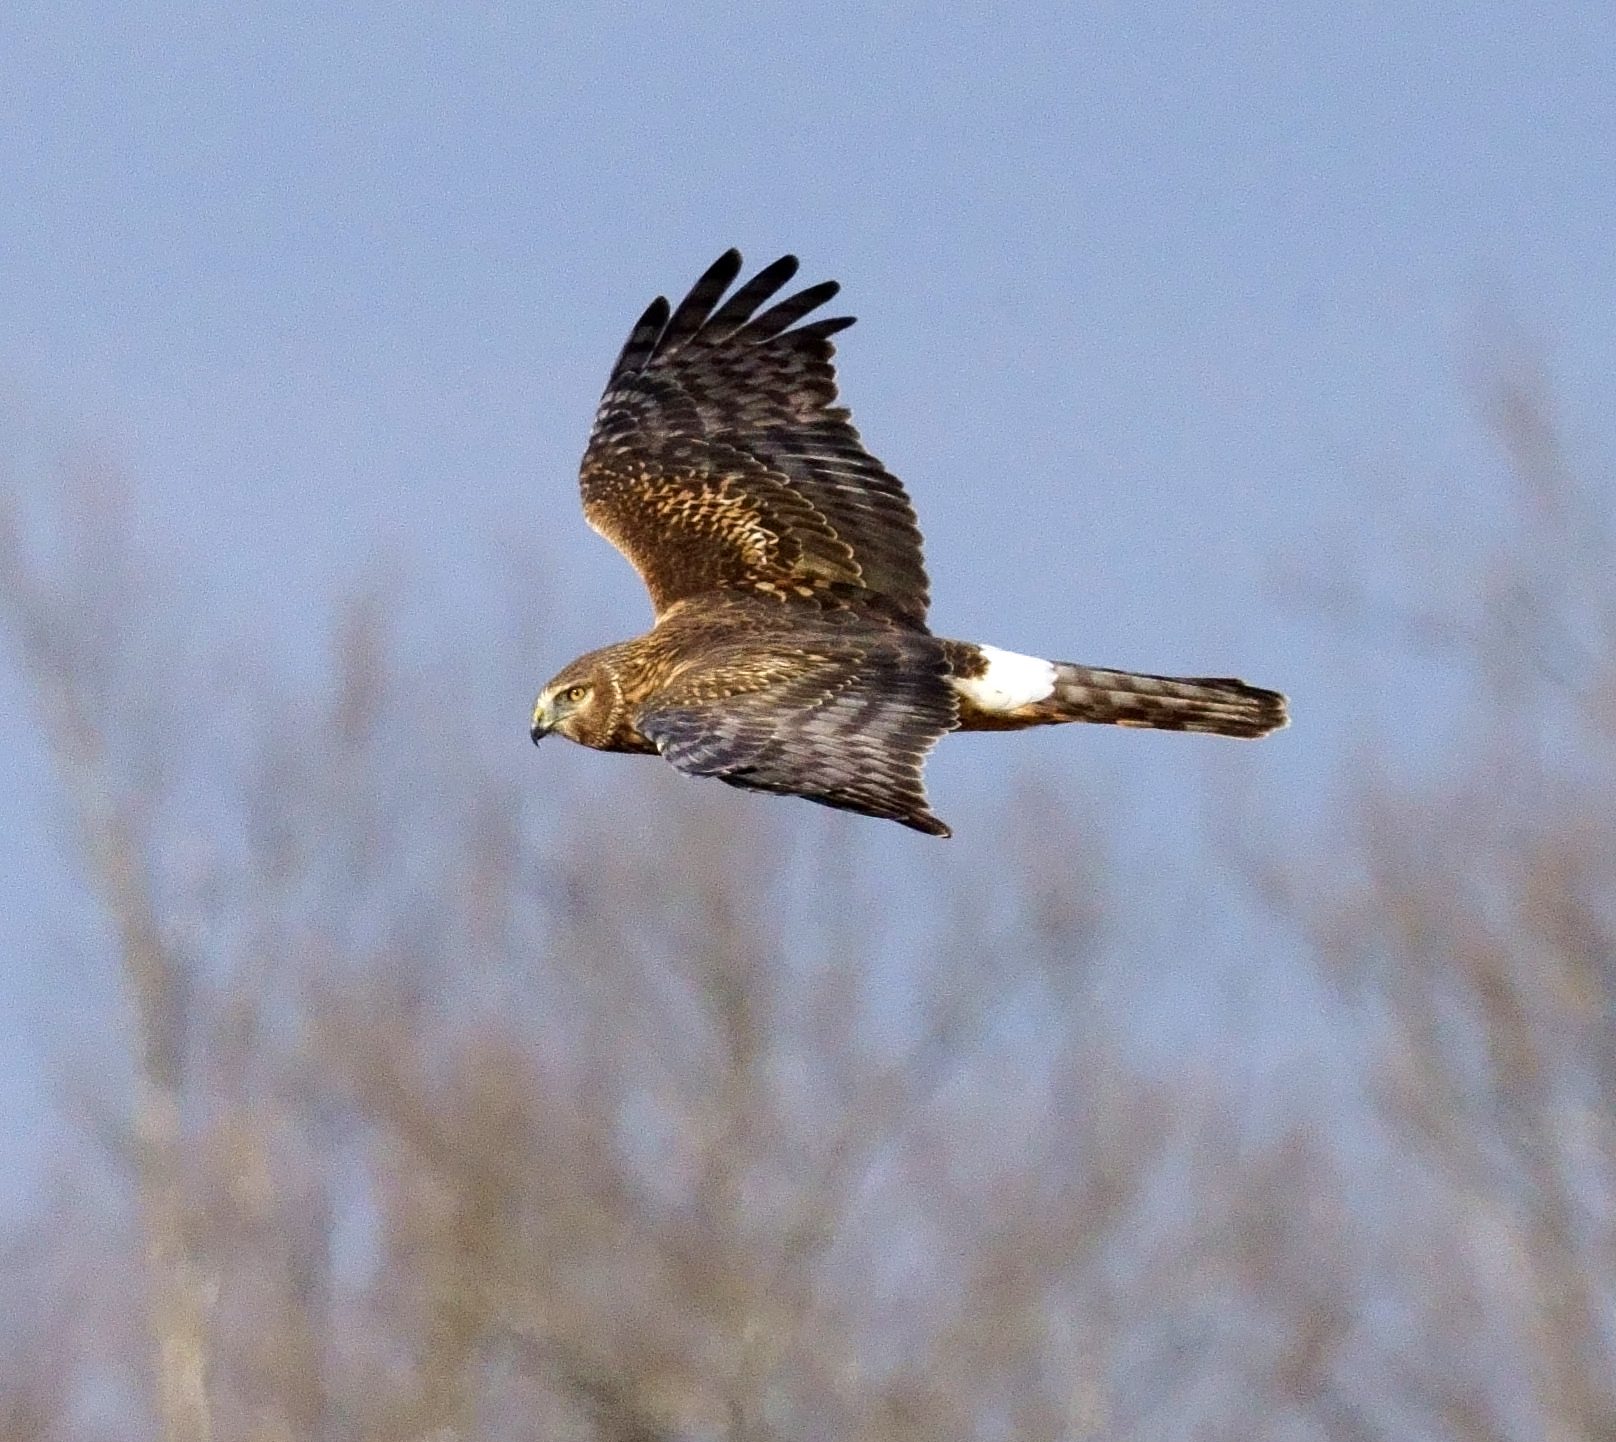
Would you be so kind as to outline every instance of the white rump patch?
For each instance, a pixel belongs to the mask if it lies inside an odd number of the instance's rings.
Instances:
[[[956,690],[980,710],[991,713],[1008,712],[1023,706],[1049,699],[1055,688],[1057,667],[1049,661],[981,644],[978,648],[987,665],[986,672],[974,678],[953,680]]]

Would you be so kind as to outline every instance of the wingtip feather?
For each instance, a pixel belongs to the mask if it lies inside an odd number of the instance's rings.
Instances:
[[[674,311],[662,335],[658,350],[672,351],[694,337],[709,320],[720,300],[739,274],[743,264],[741,252],[731,247],[703,272]]]
[[[808,287],[784,299],[757,316],[746,325],[742,338],[748,343],[757,344],[767,341],[788,330],[807,315],[837,295],[841,288],[838,281],[828,280]]]

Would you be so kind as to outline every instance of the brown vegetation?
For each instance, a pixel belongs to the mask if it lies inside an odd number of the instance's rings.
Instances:
[[[1011,837],[991,875],[943,848],[930,871],[874,879],[860,863],[867,831],[757,804],[734,834],[735,798],[683,786],[655,803],[536,812],[471,705],[486,679],[407,662],[374,599],[345,610],[324,681],[304,691],[199,658],[134,546],[116,486],[90,473],[67,478],[54,546],[10,511],[0,538],[0,603],[33,690],[130,1001],[131,1060],[99,1096],[108,1166],[69,1161],[37,1217],[1,1257],[0,1438],[327,1439],[575,1438],[589,1442],[737,1439],[1607,1439],[1616,1436],[1616,1177],[1616,611],[1596,493],[1558,453],[1539,398],[1503,389],[1499,421],[1521,486],[1517,534],[1475,566],[1469,595],[1422,598],[1408,617],[1468,697],[1451,766],[1416,785],[1368,767],[1341,820],[1320,820],[1316,861],[1251,863],[1296,960],[1326,983],[1356,1102],[1254,1109],[1230,1076],[1144,1062],[1091,984],[1107,960],[1131,964],[1128,887]],[[1074,834],[1060,856],[1095,856],[1093,838]]]

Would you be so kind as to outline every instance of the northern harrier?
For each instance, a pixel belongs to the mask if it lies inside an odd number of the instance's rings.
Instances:
[[[681,771],[896,821],[933,836],[950,834],[926,801],[921,769],[935,742],[953,730],[1006,730],[1071,720],[1257,738],[1286,724],[1286,698],[1233,679],[1164,677],[1084,667],[936,637],[927,629],[928,587],[916,517],[900,481],[865,449],[846,409],[837,405],[831,336],[854,323],[850,316],[802,322],[839,290],[834,281],[812,286],[764,307],[797,272],[797,259],[783,256],[725,298],[743,263],[733,249],[711,266],[675,310],[659,296],[637,322],[611,373],[581,468],[584,516],[633,563],[650,592],[656,623],[646,635],[581,656],[542,688],[531,715],[535,743],[553,730],[596,750],[660,754]]]

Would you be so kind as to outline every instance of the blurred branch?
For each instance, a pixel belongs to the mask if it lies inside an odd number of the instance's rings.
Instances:
[[[1616,946],[1606,899],[1616,888],[1616,779],[1607,754],[1616,694],[1616,607],[1611,604],[1612,541],[1607,494],[1569,461],[1539,373],[1519,368],[1503,372],[1486,387],[1488,412],[1514,484],[1512,525],[1473,566],[1458,592],[1388,609],[1357,585],[1332,580],[1310,598],[1328,623],[1419,651],[1439,649],[1477,683],[1473,742],[1441,782],[1419,786],[1361,772],[1350,787],[1356,815],[1336,831],[1309,877],[1289,858],[1260,867],[1265,895],[1311,944],[1327,977],[1352,983],[1375,1053],[1376,1092],[1400,1140],[1418,1145],[1435,1189],[1425,1225],[1440,1230],[1442,1215],[1462,1229],[1515,1293],[1497,1317],[1515,1338],[1544,1434],[1587,1442],[1616,1435],[1616,1350],[1608,1320],[1616,1300],[1616,1221],[1597,1199],[1616,1179],[1614,1131],[1596,1120],[1573,1131],[1570,1119],[1616,1115],[1616,1047],[1608,1021],[1616,1012]],[[1460,1437],[1516,1436],[1498,1375],[1467,1396],[1442,1372],[1440,1350],[1424,1361],[1397,1360],[1411,1397]],[[1430,1261],[1432,1280],[1456,1285]]]
[[[83,847],[91,886],[113,927],[135,1020],[137,1089],[133,1121],[149,1276],[160,1412],[165,1442],[207,1442],[212,1430],[208,1389],[207,1282],[191,1238],[185,1197],[184,1066],[189,979],[186,961],[167,943],[154,892],[149,820],[161,796],[134,790],[116,774],[107,726],[124,725],[119,689],[109,683],[136,647],[124,623],[143,604],[138,585],[108,596],[97,588],[137,575],[122,525],[125,512],[113,478],[84,471],[67,478],[71,513],[65,544],[69,559],[96,559],[95,573],[80,568],[71,579],[39,572],[30,564],[14,495],[0,493],[0,609],[17,640]],[[159,785],[160,765],[139,767],[136,780],[147,788]],[[160,747],[170,738],[142,737],[145,747]],[[161,686],[166,678],[154,673],[146,683]]]

